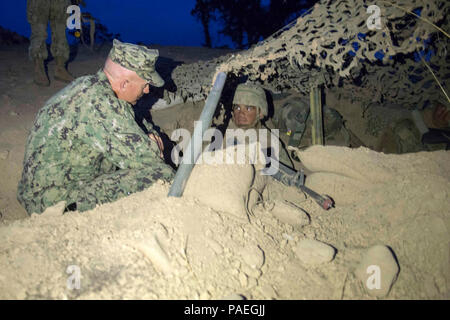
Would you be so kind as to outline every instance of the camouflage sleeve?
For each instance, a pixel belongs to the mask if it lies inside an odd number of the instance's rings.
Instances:
[[[86,133],[84,139],[84,141],[100,152],[111,162],[121,169],[128,169],[148,167],[157,162],[164,161],[159,157],[160,153],[157,144],[152,142],[136,123],[132,116],[124,116],[117,114],[114,116],[110,116],[102,121],[94,122],[90,122],[85,129]]]
[[[151,124],[151,123],[147,121],[148,120],[144,118],[142,124],[143,122],[143,124],[146,128],[149,134],[151,133],[155,133],[155,130],[153,124]]]

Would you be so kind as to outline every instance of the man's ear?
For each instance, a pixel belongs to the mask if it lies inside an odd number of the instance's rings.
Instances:
[[[123,79],[122,81],[121,79],[120,86],[120,90],[122,91],[126,90],[129,84],[129,81],[127,79]]]

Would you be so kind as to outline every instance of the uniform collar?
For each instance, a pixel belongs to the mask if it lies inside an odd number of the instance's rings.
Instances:
[[[109,89],[109,93],[115,97],[120,103],[125,104],[128,106],[132,107],[132,104],[124,100],[117,98],[117,97],[111,86],[110,82],[102,68],[97,72],[97,74],[96,75],[98,79],[99,83],[102,83],[104,87]]]

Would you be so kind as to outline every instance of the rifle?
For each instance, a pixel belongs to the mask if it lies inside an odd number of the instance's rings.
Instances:
[[[422,143],[427,144],[441,144],[446,143],[446,150],[450,150],[450,138],[449,131],[444,130],[440,129],[429,129],[422,137]]]
[[[273,175],[271,175],[274,179],[288,186],[292,186],[296,187],[301,190],[312,198],[319,206],[325,210],[329,210],[330,208],[334,207],[334,202],[332,198],[326,195],[321,195],[310,189],[304,185],[305,177],[303,170],[298,172],[279,162],[278,163],[278,171]],[[272,158],[271,161],[278,161]]]

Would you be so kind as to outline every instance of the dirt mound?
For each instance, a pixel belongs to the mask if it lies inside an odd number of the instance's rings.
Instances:
[[[230,214],[219,211],[217,206],[201,202],[201,197],[166,198],[170,186],[158,183],[147,190],[85,213],[47,214],[30,218],[16,200],[17,183],[20,177],[26,138],[38,111],[50,97],[66,85],[53,80],[54,63],[49,64],[49,74],[52,78],[51,87],[43,88],[32,85],[32,65],[28,59],[26,45],[5,47],[0,53],[0,60],[9,62],[0,66],[0,110],[0,299],[32,298],[87,299],[94,298],[217,299],[241,294],[248,298],[263,299],[372,299],[354,273],[369,248],[379,244],[387,245],[394,253],[400,267],[399,275],[389,295],[389,299],[449,298],[449,210],[448,199],[450,172],[449,152],[424,152],[407,155],[386,155],[367,150],[329,147],[308,149],[299,155],[313,172],[306,182],[317,191],[331,195],[336,201],[336,209],[324,211],[302,195],[292,202],[304,210],[297,215],[290,203],[285,211],[267,210],[261,204],[254,207],[250,223],[241,221]],[[348,121],[349,127],[369,146],[375,143],[375,134],[383,124],[378,122],[378,113],[371,114],[371,107],[366,114],[358,101],[350,103],[336,94],[332,104]],[[191,103],[153,112],[153,120],[169,134],[177,127],[192,129],[202,110],[202,103]],[[108,50],[92,53],[80,47],[79,55],[68,67],[77,77],[101,68]],[[304,265],[301,258],[323,256],[314,252],[302,252],[304,239],[316,240],[335,249],[332,261],[316,265]],[[161,48],[162,54],[175,60],[192,61],[197,57],[183,57],[184,49]],[[276,185],[270,192],[285,195],[298,193]],[[79,270],[81,276],[79,290],[74,277]],[[209,187],[208,181],[199,181],[199,186]],[[366,133],[368,122],[373,123],[371,131]],[[214,51],[206,51],[206,55],[216,56]],[[226,200],[220,206],[227,208]]]
[[[89,299],[119,298],[180,299],[221,299],[236,293],[251,299],[371,299],[353,272],[369,247],[382,243],[392,249],[400,267],[400,273],[388,297],[393,299],[450,298],[449,243],[450,214],[447,201],[450,188],[450,168],[449,153],[444,151],[401,155],[385,155],[362,148],[354,150],[340,147],[314,147],[298,154],[308,164],[314,164],[309,185],[336,198],[336,208],[325,212],[309,199],[302,202],[302,208],[311,218],[310,224],[294,227],[278,220],[260,204],[256,207],[250,223],[240,221],[201,202],[196,197],[166,198],[170,186],[161,182],[142,192],[96,208],[86,213],[46,214],[12,222],[0,228],[0,299],[28,298]],[[305,239],[313,239],[332,246],[336,253],[332,261],[316,265],[304,264],[298,257],[299,244]],[[81,276],[79,289],[73,289],[74,270],[78,270]],[[325,158],[333,161],[316,161]]]

